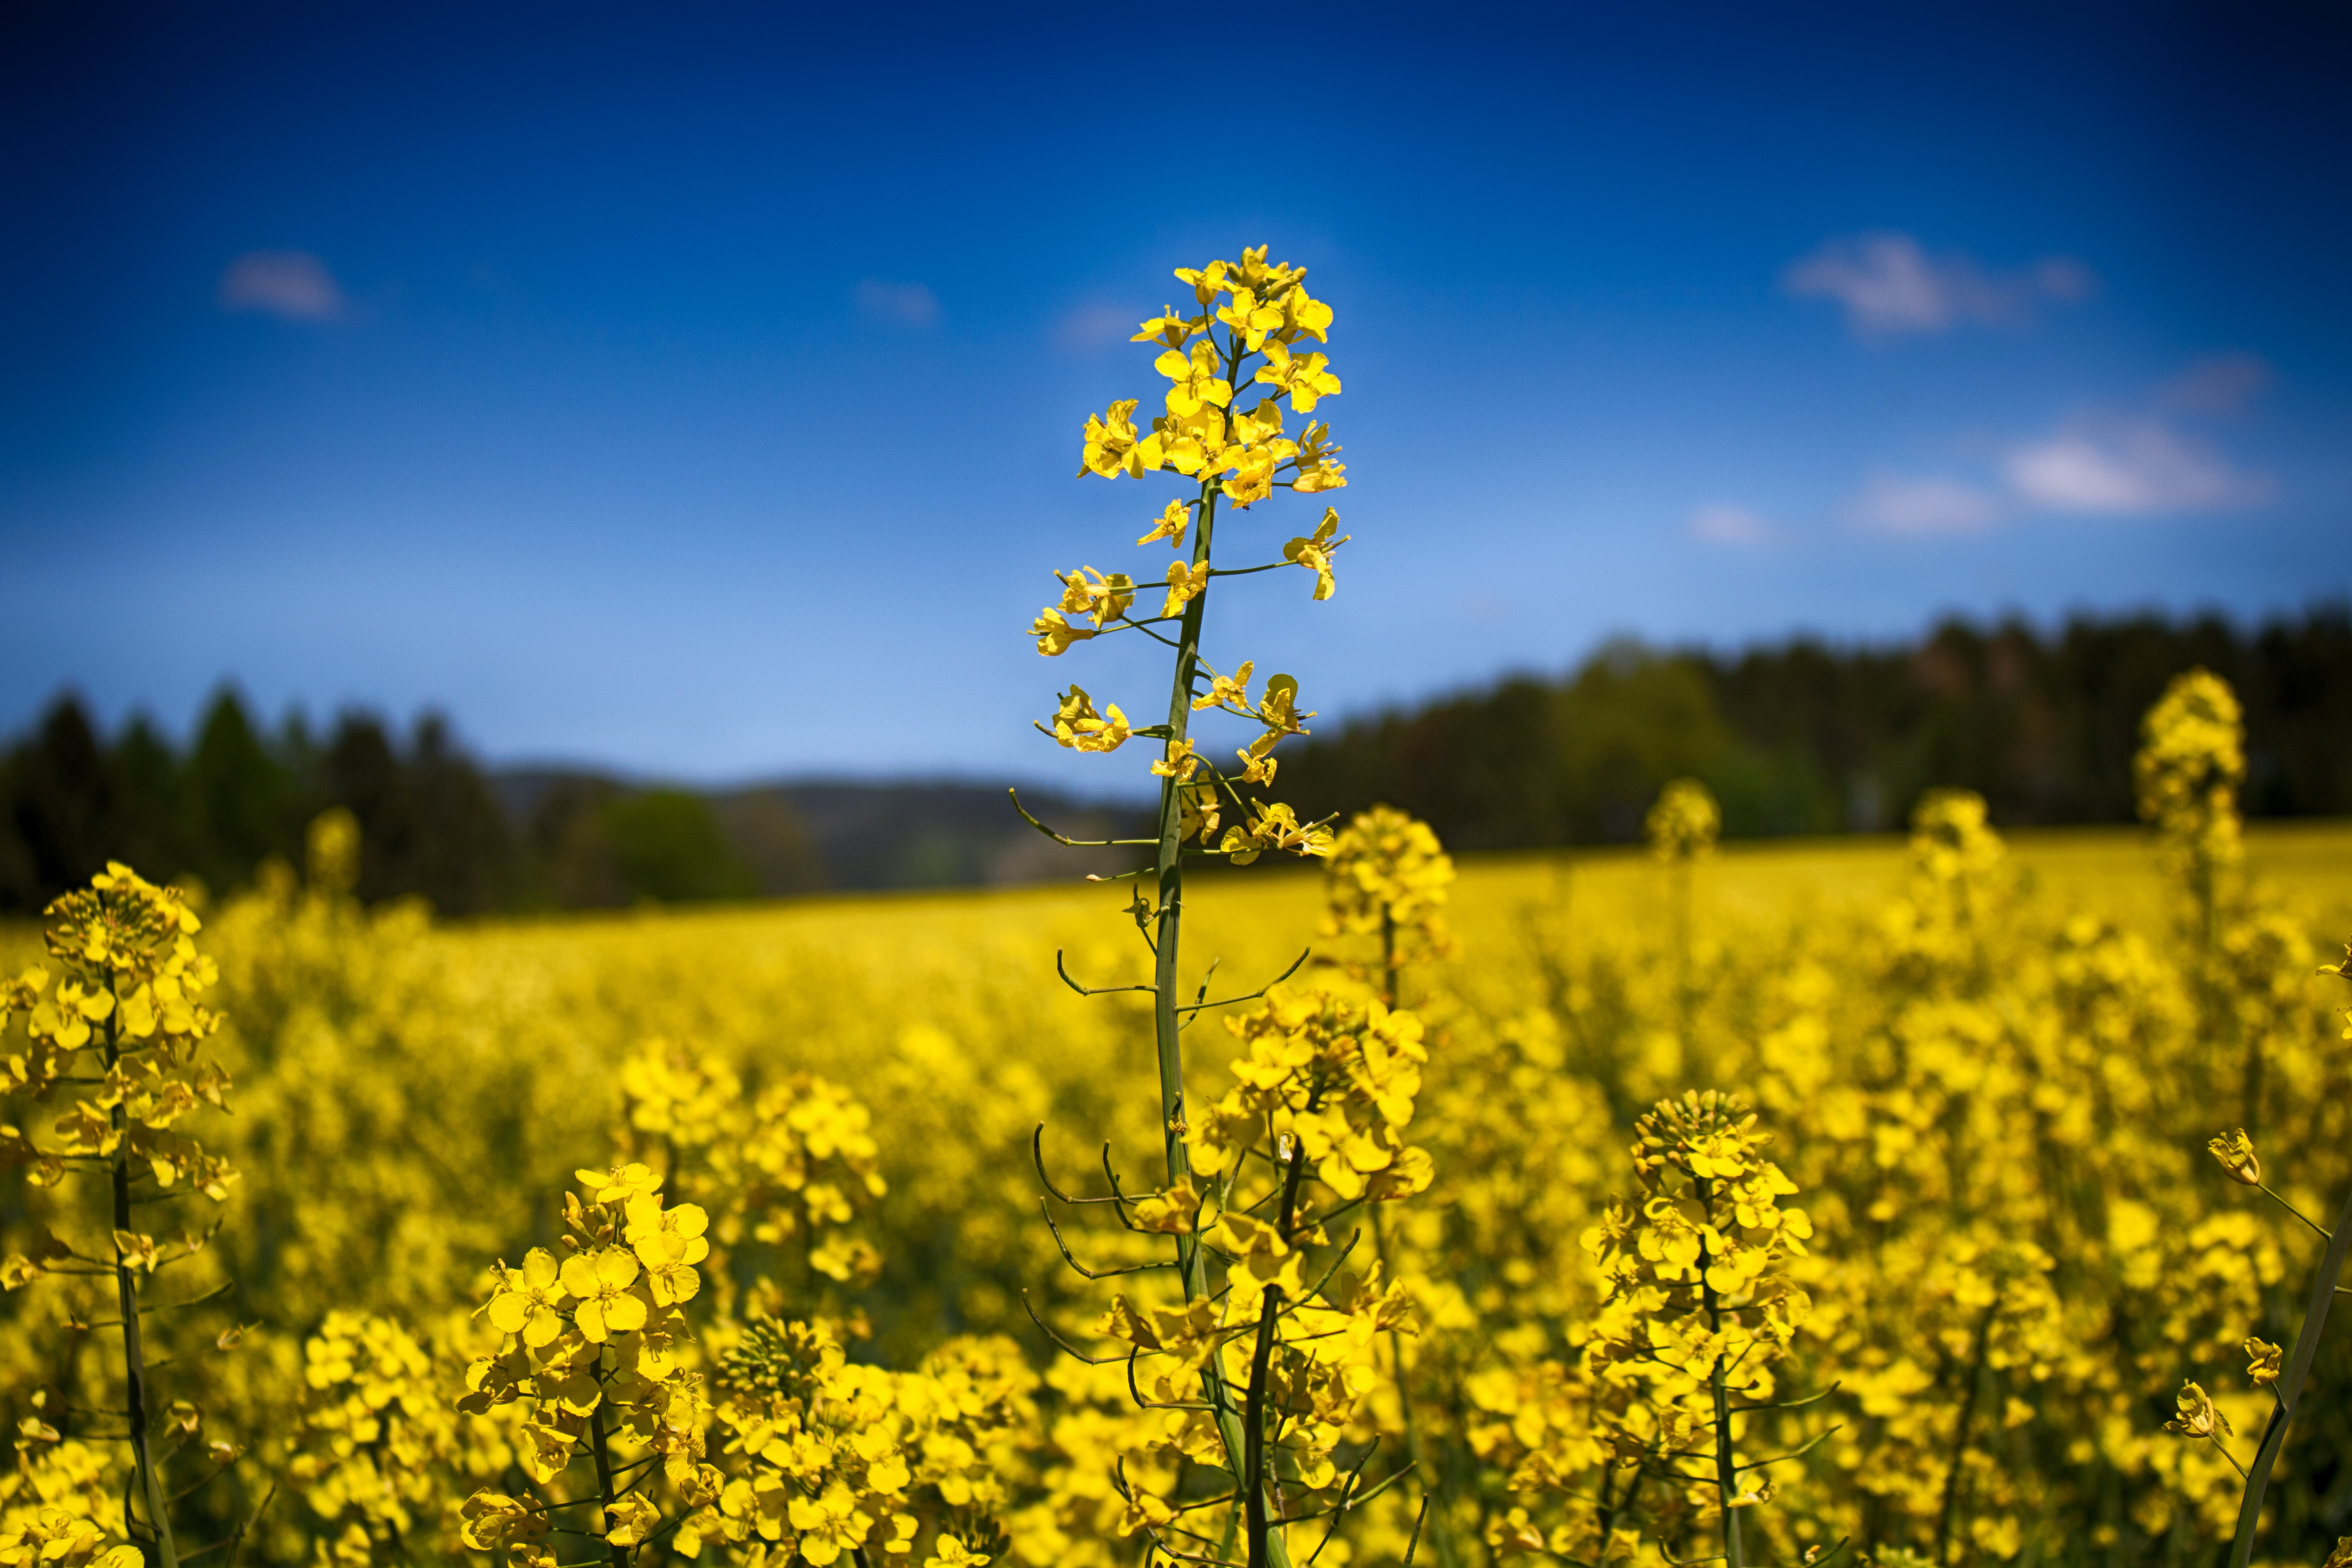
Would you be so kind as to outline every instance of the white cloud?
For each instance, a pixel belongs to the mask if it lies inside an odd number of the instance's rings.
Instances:
[[[1717,503],[1698,507],[1687,521],[1693,537],[1713,543],[1748,545],[1761,543],[1770,537],[1770,528],[1762,517],[1748,508],[1730,503]]]
[[[1832,239],[1788,267],[1782,286],[1795,298],[1830,298],[1844,307],[1850,327],[1860,336],[1878,339],[1943,332],[1964,323],[2014,325],[2028,321],[2036,300],[2077,300],[2095,291],[2097,280],[2081,263],[2063,257],[2048,258],[2019,271],[1994,275],[1963,254],[1929,255],[1913,235],[1874,233]]]
[[[1883,472],[1874,475],[1849,505],[1847,515],[1856,525],[1877,531],[1913,536],[1928,536],[1978,531],[1999,521],[2005,510],[2000,498],[1962,481],[1944,477],[1906,477]]]
[[[1129,341],[1141,317],[1129,308],[1098,302],[1076,306],[1063,314],[1053,331],[1056,343],[1066,352],[1075,353],[1089,353]]]
[[[305,251],[264,250],[246,253],[232,260],[221,278],[217,297],[220,309],[234,311],[254,311],[298,321],[327,321],[341,318],[348,303],[339,284],[319,256]]]
[[[2275,378],[2270,363],[2256,354],[2231,352],[2201,358],[2158,387],[2158,400],[2167,406],[2189,414],[2217,416],[2242,414]]]
[[[896,283],[868,279],[858,283],[855,296],[859,308],[870,317],[899,326],[920,329],[936,324],[942,310],[937,295],[928,287],[919,283]]]
[[[2021,504],[2049,511],[2137,515],[2249,505],[2266,499],[2271,489],[2267,479],[2234,469],[2224,457],[2203,443],[2155,419],[2113,419],[2074,424],[2043,438],[2013,447],[2000,464],[2004,479]]]

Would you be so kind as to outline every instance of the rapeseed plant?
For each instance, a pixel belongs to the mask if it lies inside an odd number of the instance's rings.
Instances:
[[[1213,563],[1221,501],[1237,516],[1280,489],[1313,496],[1346,484],[1328,426],[1311,420],[1291,438],[1281,403],[1303,416],[1342,388],[1321,352],[1333,312],[1306,292],[1304,269],[1266,262],[1265,247],[1174,274],[1194,295],[1192,311],[1168,307],[1133,339],[1160,346],[1154,368],[1171,383],[1146,433],[1129,399],[1087,421],[1080,471],[1110,479],[1173,470],[1195,493],[1169,501],[1137,545],[1166,541],[1177,551],[1158,616],[1135,618],[1136,577],[1087,567],[1061,574],[1062,599],[1040,612],[1030,631],[1047,658],[1108,633],[1136,630],[1174,654],[1167,721],[1141,728],[1074,683],[1041,730],[1066,749],[1108,753],[1133,738],[1160,742],[1159,835],[1128,843],[1153,848],[1156,907],[1139,889],[1129,910],[1155,963],[1150,985],[1077,989],[1141,991],[1152,998],[1166,1186],[1130,1202],[1116,1184],[1105,1198],[1126,1226],[1170,1237],[1181,1304],[1160,1309],[1118,1300],[1103,1328],[1130,1344],[1129,1365],[1153,1356],[1153,1394],[1136,1388],[1138,1405],[1185,1413],[1164,1446],[1194,1466],[1223,1472],[1227,1491],[1214,1500],[1160,1497],[1122,1483],[1130,1521],[1173,1556],[1168,1531],[1198,1538],[1217,1562],[1238,1542],[1249,1568],[1290,1562],[1285,1525],[1315,1497],[1334,1522],[1358,1501],[1360,1463],[1336,1492],[1332,1453],[1367,1383],[1339,1352],[1394,1321],[1402,1305],[1370,1275],[1339,1277],[1344,1248],[1306,1282],[1309,1248],[1331,1246],[1325,1211],[1406,1195],[1428,1185],[1427,1154],[1402,1142],[1423,1054],[1417,1022],[1376,1000],[1359,1007],[1319,991],[1259,990],[1212,1003],[1205,981],[1189,1006],[1179,994],[1185,858],[1213,856],[1244,866],[1270,851],[1328,857],[1334,835],[1259,793],[1275,783],[1279,742],[1307,732],[1297,679],[1275,673],[1252,696],[1255,661],[1244,658],[1222,675],[1201,653],[1206,609],[1215,579],[1297,566],[1312,574],[1317,602],[1336,592],[1337,509],[1284,547],[1281,559],[1236,568]],[[1207,1112],[1188,1109],[1181,1028],[1205,1009],[1264,1000],[1233,1026],[1252,1052],[1235,1069],[1244,1082]],[[1212,710],[1244,719],[1258,729],[1226,768],[1199,748],[1190,718]],[[1194,1531],[1182,1516],[1210,1507],[1225,1510],[1224,1538]],[[1235,407],[1237,387],[1268,389],[1249,409]],[[1256,1191],[1254,1158],[1271,1166],[1270,1186]],[[1171,1380],[1198,1379],[1200,1398],[1179,1394]]]
[[[0,1552],[34,1559],[98,1556],[102,1568],[150,1561],[168,1568],[179,1563],[163,1464],[201,1438],[203,1413],[184,1400],[163,1405],[152,1384],[148,1316],[180,1310],[221,1293],[222,1287],[173,1302],[146,1303],[153,1280],[203,1253],[217,1226],[157,1239],[142,1212],[194,1196],[223,1202],[238,1173],[179,1128],[205,1106],[225,1110],[230,1078],[204,1050],[221,1020],[203,1001],[218,973],[193,941],[203,923],[179,890],[150,884],[125,865],[111,862],[86,889],[66,894],[46,910],[44,942],[56,971],[36,964],[0,986],[0,1026],[24,1026],[0,1069],[0,1087],[34,1101],[70,1100],[45,1140],[12,1126],[0,1130],[0,1162],[24,1168],[35,1190],[57,1189],[69,1176],[103,1182],[105,1242],[59,1236],[58,1223],[79,1232],[91,1219],[60,1200],[38,1246],[0,1261],[0,1284],[14,1292],[46,1278],[111,1281],[113,1319],[90,1321],[81,1315],[95,1303],[69,1289],[56,1382],[39,1392],[19,1437],[58,1447],[46,1466],[31,1464],[20,1445],[24,1483],[42,1506],[16,1513],[0,1535]],[[49,1415],[65,1423],[94,1415],[120,1420],[131,1461],[122,1489],[119,1530],[101,1523],[95,1500],[71,1500],[58,1482],[68,1478],[85,1489],[107,1479],[105,1465],[82,1445],[68,1449]],[[97,1380],[96,1390],[121,1389],[121,1407],[79,1405],[95,1391],[82,1380],[85,1340],[105,1327],[120,1331],[120,1357]],[[236,1444],[215,1440],[204,1453],[214,1478],[241,1457]]]

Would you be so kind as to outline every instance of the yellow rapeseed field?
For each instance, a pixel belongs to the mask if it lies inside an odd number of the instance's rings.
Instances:
[[[1677,996],[1673,869],[1633,852],[1474,859],[1451,890],[1454,955],[1408,971],[1403,999],[1428,1021],[1431,1062],[1413,1128],[1436,1180],[1388,1243],[1416,1304],[1404,1350],[1420,1448],[1444,1513],[1421,1552],[1461,1563],[1573,1542],[1591,1458],[1548,1453],[1590,1436],[1590,1417],[1565,1383],[1597,1313],[1601,1280],[1580,1240],[1612,1194],[1632,1190],[1631,1122],[1658,1097],[1715,1086],[1753,1098],[1812,1219],[1801,1279],[1813,1304],[1779,1385],[1828,1398],[1784,1415],[1790,1448],[1834,1426],[1757,1512],[1769,1539],[1932,1551],[1940,1531],[1963,1558],[2146,1561],[2227,1535],[2239,1486],[2224,1458],[2165,1433],[2174,1390],[2194,1377],[2244,1434],[2263,1424],[2238,1342],[2287,1339],[2317,1238],[2215,1165],[2202,1145],[2242,1117],[2242,1039],[2269,1054],[2255,1136],[2281,1193],[2323,1220],[2351,1175],[2332,976],[2314,975],[2324,932],[2352,929],[2352,831],[2327,825],[2252,831],[2246,872],[2272,890],[2230,1003],[2236,1039],[2207,1043],[2171,885],[2138,833],[2027,835],[1976,876],[2000,910],[1965,936],[1935,926],[1945,888],[1893,840],[1733,847],[1693,868],[1692,999]],[[413,910],[360,910],[289,875],[214,913],[205,928],[234,1113],[205,1115],[206,1145],[239,1169],[212,1246],[156,1282],[170,1300],[232,1288],[160,1331],[183,1359],[156,1376],[192,1423],[171,1479],[201,1479],[210,1441],[245,1451],[223,1479],[179,1506],[202,1529],[230,1534],[276,1485],[244,1550],[266,1560],[448,1555],[468,1494],[515,1472],[513,1425],[455,1410],[472,1357],[495,1349],[486,1265],[556,1240],[550,1216],[574,1171],[677,1148],[646,1128],[646,1062],[700,1060],[740,1081],[735,1109],[815,1075],[844,1100],[831,1148],[867,1156],[876,1183],[846,1182],[838,1231],[878,1253],[878,1273],[834,1279],[739,1219],[734,1317],[750,1317],[764,1275],[782,1321],[827,1313],[853,1363],[900,1370],[979,1362],[1007,1389],[982,1488],[1014,1562],[1130,1562],[1112,1467],[1149,1465],[1150,1421],[1127,1407],[1125,1379],[1057,1355],[1021,1305],[1087,1344],[1105,1301],[1065,1264],[1038,1213],[1034,1128],[1064,1189],[1102,1191],[1100,1147],[1139,1188],[1150,1186],[1149,999],[1081,999],[1054,977],[1055,951],[1092,984],[1134,982],[1150,955],[1119,940],[1119,889],[1055,888],[436,927]],[[110,1300],[47,1281],[8,1297],[11,1420],[47,1425],[66,1441],[30,1447],[12,1510],[44,1493],[119,1500],[125,1462],[102,1437],[120,1391],[98,1323]],[[1305,869],[1196,883],[1194,952],[1236,976],[1276,973],[1308,945],[1337,955],[1363,942],[1319,935],[1324,879]],[[2305,1534],[2351,1427],[2327,1398],[2286,1453],[2278,1494]],[[16,1184],[5,1241],[23,1253],[49,1224],[89,1253],[70,1194]],[[1323,1558],[1394,1559],[1411,1525],[1390,1492],[1348,1523]],[[1203,1023],[1192,1070],[1209,1094],[1232,1037]],[[1135,1259],[1125,1235],[1080,1223],[1087,1262]],[[1402,1430],[1392,1387],[1369,1389],[1360,1421]],[[702,1367],[737,1346],[732,1329],[684,1349]],[[2330,1351],[2316,1376],[2340,1389],[2347,1358]],[[37,955],[20,929],[10,972]]]

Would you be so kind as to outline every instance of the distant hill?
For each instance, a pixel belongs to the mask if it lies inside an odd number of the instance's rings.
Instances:
[[[1033,882],[1127,868],[1135,862],[1118,852],[1071,850],[1050,841],[1019,817],[1003,784],[950,779],[896,781],[790,779],[723,790],[682,792],[705,805],[733,863],[749,875],[748,891],[772,896],[826,889],[865,890]],[[488,779],[513,831],[545,858],[556,858],[583,816],[592,818],[634,793],[618,779],[586,771],[502,770]],[[1027,788],[1022,804],[1069,837],[1137,837],[1150,830],[1150,814],[1143,809],[1085,803],[1053,790]],[[559,902],[604,902],[605,899],[557,899]]]

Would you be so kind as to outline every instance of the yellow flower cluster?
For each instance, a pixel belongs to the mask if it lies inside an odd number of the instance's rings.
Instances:
[[[593,1506],[595,1514],[570,1531],[625,1552],[650,1540],[664,1522],[653,1480],[656,1470],[688,1508],[708,1503],[718,1493],[719,1475],[703,1458],[709,1409],[700,1374],[684,1366],[688,1325],[683,1307],[699,1293],[699,1264],[709,1254],[707,1213],[693,1204],[665,1205],[661,1176],[635,1163],[577,1173],[581,1192],[564,1195],[562,1255],[532,1247],[519,1269],[499,1262],[483,1314],[502,1337],[500,1349],[472,1363],[457,1409],[474,1415],[518,1404],[525,1415],[514,1444],[514,1462],[538,1486],[549,1487],[581,1465],[593,1466],[593,1488],[585,1496],[559,1502],[480,1489],[464,1503],[463,1540],[474,1551],[506,1551],[540,1568],[558,1561],[549,1542],[553,1516],[565,1507]]]
[[[1220,1287],[1186,1303],[1157,1304],[1119,1293],[1096,1328],[1120,1344],[1147,1407],[1173,1412],[1154,1445],[1168,1458],[1222,1468],[1229,1421],[1265,1447],[1264,1472],[1288,1477],[1275,1515],[1246,1507],[1245,1531],[1257,1543],[1291,1519],[1350,1506],[1367,1453],[1344,1476],[1337,1457],[1378,1382],[1379,1336],[1412,1325],[1412,1300],[1375,1258],[1356,1258],[1364,1236],[1337,1228],[1366,1205],[1393,1202],[1427,1190],[1434,1172],[1428,1152],[1405,1141],[1428,1057],[1419,1019],[1372,998],[1356,1002],[1319,989],[1274,987],[1261,1005],[1227,1022],[1247,1051],[1230,1064],[1235,1084],[1183,1131],[1192,1171],[1168,1189],[1118,1204],[1126,1223],[1142,1232],[1194,1236],[1222,1269]],[[1201,1508],[1232,1510],[1232,1494],[1204,1501],[1173,1488],[1156,1491],[1130,1481],[1124,1489],[1126,1529],[1148,1531],[1164,1549],[1192,1531],[1184,1518]],[[1190,1397],[1202,1385],[1212,1391],[1206,1404]]]
[[[279,1472],[315,1516],[335,1563],[359,1568],[427,1539],[447,1552],[458,1543],[444,1526],[453,1473],[479,1480],[496,1478],[514,1458],[508,1428],[483,1414],[467,1415],[452,1408],[445,1385],[446,1359],[394,1319],[372,1313],[333,1311],[302,1346],[305,1397]]]
[[[2155,826],[2167,850],[2203,875],[2237,863],[2242,853],[2235,794],[2246,773],[2240,704],[2226,682],[2200,668],[2177,677],[2144,720],[2142,746],[2134,762],[2140,816]]]
[[[845,1088],[812,1074],[793,1074],[747,1098],[738,1074],[711,1053],[694,1053],[657,1038],[631,1058],[620,1070],[626,1120],[624,1144],[674,1175],[673,1194],[690,1193],[719,1213],[715,1238],[730,1247],[748,1240],[777,1247],[791,1244],[803,1270],[837,1282],[866,1284],[880,1268],[880,1254],[856,1228],[859,1215],[887,1193],[868,1111]]]
[[[1295,440],[1285,433],[1284,397],[1301,415],[1342,388],[1323,353],[1300,349],[1303,339],[1324,344],[1333,312],[1305,291],[1305,269],[1266,262],[1264,247],[1244,251],[1240,265],[1220,260],[1174,274],[1192,289],[1197,314],[1169,309],[1142,324],[1133,341],[1160,345],[1155,367],[1168,381],[1162,414],[1139,429],[1135,399],[1118,402],[1086,422],[1079,474],[1115,478],[1170,470],[1197,483],[1196,495],[1169,501],[1136,545],[1167,541],[1180,556],[1166,567],[1166,593],[1156,616],[1135,619],[1136,575],[1086,567],[1055,574],[1063,593],[1029,626],[1039,653],[1052,658],[1111,631],[1139,630],[1177,650],[1176,693],[1168,724],[1139,727],[1118,703],[1102,703],[1074,683],[1060,697],[1051,721],[1035,726],[1067,750],[1109,753],[1138,736],[1163,742],[1150,771],[1163,779],[1180,839],[1243,865],[1271,850],[1318,857],[1331,845],[1327,826],[1299,821],[1293,807],[1243,795],[1241,786],[1270,786],[1278,770],[1273,749],[1286,737],[1307,734],[1294,678],[1274,674],[1255,700],[1250,693],[1255,663],[1244,660],[1229,679],[1200,661],[1202,619],[1212,580],[1295,565],[1313,574],[1318,602],[1336,593],[1335,554],[1348,541],[1331,507],[1309,533],[1289,539],[1279,560],[1234,569],[1212,564],[1218,502],[1244,510],[1279,488],[1311,495],[1346,484],[1328,426],[1310,421]],[[1213,764],[1190,737],[1187,715],[1215,709],[1258,724],[1230,773]],[[1235,387],[1255,384],[1270,389],[1252,408],[1234,409]],[[1179,627],[1173,639],[1151,628],[1165,624]]]
[[[751,1322],[725,1359],[717,1415],[727,1458],[738,1467],[715,1500],[688,1526],[697,1542],[720,1541],[749,1548],[748,1562],[804,1562],[821,1568],[853,1553],[881,1561],[911,1561],[929,1541],[927,1562],[948,1564],[990,1562],[1010,1494],[1005,1479],[1020,1469],[1015,1452],[1036,1418],[1030,1394],[1037,1381],[1014,1346],[1003,1340],[954,1341],[913,1374],[849,1363],[834,1328],[822,1321],[779,1322]]]
[[[220,1020],[199,1000],[216,980],[216,966],[194,950],[199,921],[176,890],[150,885],[123,865],[113,864],[86,890],[68,894],[49,910],[46,942],[58,973],[37,964],[0,987],[0,1016],[23,1016],[26,1047],[0,1061],[0,1085],[9,1093],[46,1099],[69,1079],[94,1087],[53,1123],[58,1142],[45,1145],[15,1128],[0,1128],[0,1162],[26,1166],[36,1185],[55,1185],[71,1160],[109,1160],[122,1147],[142,1178],[165,1192],[183,1183],[218,1201],[236,1175],[174,1128],[203,1104],[224,1107],[230,1079],[217,1062],[199,1054]],[[12,1289],[39,1260],[16,1258],[7,1266]],[[154,1245],[142,1237],[119,1244],[144,1256]]]
[[[1654,856],[1664,862],[1684,861],[1713,854],[1721,828],[1720,810],[1712,793],[1698,779],[1680,778],[1668,782],[1645,817],[1645,833]]]
[[[1326,936],[1369,936],[1380,940],[1381,957],[1376,976],[1360,970],[1359,978],[1374,978],[1386,1003],[1398,1005],[1395,973],[1405,965],[1447,956],[1454,951],[1454,939],[1442,913],[1455,879],[1454,866],[1428,825],[1391,807],[1376,806],[1353,817],[1336,837],[1326,864],[1327,909],[1320,928]]]
[[[14,1472],[0,1478],[0,1564],[7,1568],[142,1568],[145,1559],[137,1546],[125,1543],[104,1515],[120,1511],[121,1482],[102,1451],[77,1440],[64,1439],[37,1417],[27,1417],[17,1432]]]

